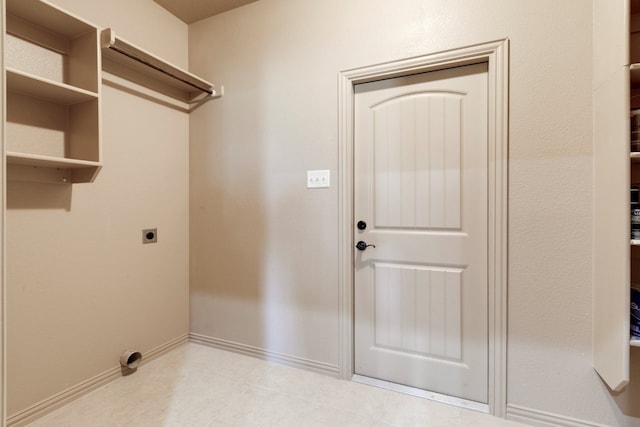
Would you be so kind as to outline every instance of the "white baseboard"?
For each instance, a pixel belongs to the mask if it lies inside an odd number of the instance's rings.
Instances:
[[[531,425],[543,427],[606,427],[608,426],[587,421],[533,409],[511,404],[507,404],[506,419]]]
[[[198,334],[192,333],[188,335],[191,342],[254,357],[264,360],[274,362],[293,367],[315,372],[329,376],[339,378],[339,366],[298,357],[279,353],[248,345],[211,337]]]
[[[48,413],[65,405],[121,377],[122,377],[122,370],[119,365],[104,372],[71,387],[40,402],[28,408],[8,417],[6,423],[7,427],[20,427],[32,422]],[[144,353],[141,366],[155,359],[188,342],[188,334],[183,335]]]

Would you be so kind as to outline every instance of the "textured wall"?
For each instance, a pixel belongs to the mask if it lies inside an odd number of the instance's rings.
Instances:
[[[116,366],[121,352],[128,348],[148,351],[188,332],[188,115],[110,84],[107,75],[103,89],[103,168],[94,183],[69,186],[15,182],[8,182],[7,243],[7,324],[8,416]],[[55,3],[100,26],[113,28],[125,38],[180,65],[187,65],[187,26],[151,1],[59,1]],[[160,239],[156,245],[141,245],[141,229],[158,226]]]
[[[225,85],[226,97],[199,109],[191,117],[191,326],[193,332],[333,365],[338,363],[338,320],[337,75],[338,71],[509,37],[510,45],[509,285],[508,404],[598,423],[640,425],[640,419],[620,402],[633,397],[627,389],[614,401],[591,367],[592,241],[592,64],[592,14],[590,1],[432,0],[406,0],[398,3],[381,0],[321,1],[264,0],[190,25],[190,64],[193,71]],[[331,169],[333,188],[314,192],[305,188],[305,170]]]

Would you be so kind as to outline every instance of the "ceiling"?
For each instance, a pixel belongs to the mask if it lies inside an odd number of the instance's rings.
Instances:
[[[194,22],[253,2],[258,0],[153,0],[186,23],[189,24]]]

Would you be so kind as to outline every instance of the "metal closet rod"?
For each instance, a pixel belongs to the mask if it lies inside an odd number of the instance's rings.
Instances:
[[[153,69],[173,78],[193,87],[210,95],[214,95],[214,91],[210,89],[204,88],[198,85],[184,79],[149,62],[144,59],[137,56],[136,55],[119,48],[113,45],[109,45],[109,48],[129,58],[139,62]]]

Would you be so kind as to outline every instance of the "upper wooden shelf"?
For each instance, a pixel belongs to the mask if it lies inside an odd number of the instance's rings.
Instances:
[[[65,44],[65,39],[69,40],[95,30],[95,27],[81,19],[46,2],[41,0],[6,0],[6,10],[7,14],[13,15],[38,27],[61,37],[60,43]],[[12,33],[12,25],[20,25],[12,20],[8,20],[8,24],[7,31]]]
[[[8,90],[20,93],[52,102],[57,104],[66,105],[71,105],[95,99],[98,99],[98,94],[77,87],[43,78],[31,74],[8,68],[6,70],[6,82]]]
[[[108,28],[101,31],[101,44],[104,57],[123,64],[137,72],[152,78],[183,93],[183,100],[189,102],[209,96],[222,96],[214,88],[213,84],[166,61],[137,46],[118,37],[113,30]]]

